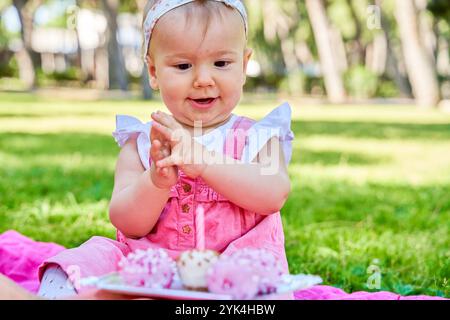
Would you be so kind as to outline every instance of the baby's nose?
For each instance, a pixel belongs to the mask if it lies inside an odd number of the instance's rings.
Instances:
[[[214,86],[215,84],[214,80],[211,73],[208,69],[209,68],[202,67],[198,68],[194,82],[194,87],[199,88],[199,87],[203,87]]]

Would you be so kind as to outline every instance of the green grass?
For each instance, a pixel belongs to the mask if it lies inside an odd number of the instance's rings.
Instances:
[[[381,271],[381,289],[404,294],[426,294],[450,297],[449,283],[450,269],[450,115],[432,111],[425,111],[409,106],[305,106],[294,101],[292,127],[295,134],[294,153],[289,170],[292,182],[292,192],[282,212],[286,238],[286,246],[291,272],[319,274],[325,283],[349,291],[370,290],[367,286],[369,266],[375,264]],[[68,247],[77,246],[95,234],[113,238],[115,231],[108,221],[107,209],[113,184],[113,171],[119,149],[111,136],[115,114],[132,114],[144,120],[161,104],[157,102],[124,101],[72,102],[3,92],[0,96],[0,232],[13,228],[39,241],[53,241]],[[235,112],[260,119],[278,103],[273,101],[246,101]]]

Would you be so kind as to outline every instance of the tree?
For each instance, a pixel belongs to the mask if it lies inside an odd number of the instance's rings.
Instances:
[[[366,47],[364,45],[362,41],[362,36],[363,30],[355,6],[355,2],[350,0],[346,0],[347,5],[349,9],[351,16],[355,26],[355,30],[354,41],[355,48],[357,60],[360,64],[364,63]]]
[[[20,79],[23,81],[27,89],[33,89],[36,84],[36,75],[35,70],[38,63],[38,56],[33,50],[31,44],[31,40],[33,28],[33,18],[36,8],[43,2],[39,0],[30,1],[24,0],[12,0],[13,4],[17,11],[21,25],[21,36],[23,44],[22,49],[15,54],[18,62]]]
[[[375,0],[375,4],[380,8],[380,21],[383,34],[386,41],[387,48],[386,74],[393,80],[401,94],[405,97],[412,98],[412,91],[410,83],[406,73],[400,70],[400,62],[403,66],[404,64],[401,54],[396,52],[400,50],[395,50],[394,44],[393,25],[395,25],[395,22],[391,22],[387,17],[392,17],[392,14],[389,14],[383,10],[382,6],[382,0]]]
[[[306,6],[309,18],[313,31],[318,51],[325,83],[325,86],[329,100],[333,103],[341,103],[345,101],[346,96],[343,82],[342,75],[339,69],[339,63],[336,58],[335,54],[336,50],[333,48],[329,22],[327,16],[323,0],[306,0]]]
[[[128,88],[128,82],[126,69],[122,52],[116,36],[118,27],[117,22],[118,9],[120,4],[118,0],[102,0],[103,9],[104,9],[108,24],[108,33],[107,38],[109,73],[109,85],[110,89],[119,88],[125,92]]]
[[[432,12],[434,16],[444,19],[447,21],[450,21],[450,4],[448,0],[431,0],[428,2],[427,9],[431,12]]]
[[[449,53],[450,43],[450,2],[447,0],[430,0],[427,5],[427,9],[433,14],[435,23],[434,28],[437,36],[436,65],[437,71],[440,76],[445,77],[450,77],[450,57]]]
[[[296,2],[285,2],[277,0],[264,0],[260,6],[264,37],[266,41],[271,44],[276,44],[279,48],[284,66],[288,88],[290,93],[295,94],[302,94],[302,81],[300,76],[300,62],[296,54],[296,44],[299,40],[295,38],[295,32],[298,28],[300,17],[299,12],[299,8]],[[270,59],[273,59],[273,50],[270,53]]]
[[[149,78],[148,71],[145,63],[142,71],[141,80],[143,98],[146,100],[152,99],[153,95],[152,90],[149,83]],[[146,0],[136,0],[136,5],[139,11],[143,16],[144,9],[146,4]]]
[[[275,87],[279,86],[279,82],[285,75],[286,68],[281,50],[281,45],[275,30],[269,26],[274,24],[270,19],[266,17],[264,8],[265,2],[258,0],[246,0],[245,3],[248,9],[249,19],[249,45],[255,49],[254,52],[253,58],[258,61],[261,67],[261,73],[259,77],[259,82],[269,87]],[[279,1],[274,1],[277,6]]]
[[[436,106],[440,98],[439,87],[436,71],[431,58],[427,52],[421,36],[418,20],[418,10],[415,4],[414,0],[407,1],[403,0],[396,0],[396,6],[395,15],[399,29],[400,36],[404,58],[408,75],[417,104],[423,106]]]

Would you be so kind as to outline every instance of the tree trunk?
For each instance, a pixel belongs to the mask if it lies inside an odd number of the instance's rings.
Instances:
[[[299,63],[296,56],[295,51],[295,45],[293,39],[287,38],[283,38],[285,39],[280,39],[283,58],[286,68],[289,93],[295,95],[303,95],[303,84],[301,80]]]
[[[146,65],[145,63],[142,71],[141,80],[142,92],[142,96],[144,100],[151,100],[153,97],[153,92],[150,86],[149,80],[149,76],[148,71],[146,67]]]
[[[431,59],[427,53],[420,35],[417,10],[414,1],[396,0],[396,19],[398,24],[403,53],[407,71],[412,87],[414,96],[418,105],[423,106],[436,106],[440,98],[438,81],[435,69]]]
[[[387,41],[385,36],[383,33],[379,33],[374,36],[372,43],[368,45],[366,49],[365,62],[366,68],[374,72],[379,76],[383,75],[386,71],[387,51]]]
[[[434,28],[434,22],[431,15],[427,15],[427,6],[428,0],[415,0],[416,7],[418,11],[418,15],[419,33],[421,37],[422,42],[427,53],[431,60],[434,65],[436,64],[437,48],[437,37]]]
[[[149,100],[153,98],[153,92],[150,86],[149,81],[149,76],[147,66],[144,62],[141,78],[142,96],[144,100]],[[147,1],[143,0],[136,0],[136,4],[138,9],[140,13],[144,13],[145,6]]]
[[[15,55],[19,68],[19,77],[22,82],[27,90],[31,90],[35,88],[36,82],[36,76],[32,60],[30,55],[28,51],[24,47],[17,52],[16,51]]]
[[[17,11],[21,25],[21,35],[23,46],[20,51],[16,53],[19,69],[19,77],[25,85],[28,90],[30,90],[34,88],[36,84],[36,75],[35,71],[39,58],[37,54],[32,50],[31,43],[33,27],[33,18],[34,10],[38,4],[37,2],[34,8],[30,8],[33,4],[28,2],[27,0],[13,0],[13,4]]]
[[[437,68],[437,72],[442,76],[446,77],[450,77],[450,58],[449,54],[450,52],[450,48],[449,41],[444,36],[440,36],[438,40],[438,44],[437,65],[436,63]]]
[[[339,71],[339,64],[335,56],[335,50],[332,46],[332,41],[330,36],[329,21],[328,21],[324,5],[323,0],[306,0],[306,6],[309,18],[313,31],[319,55],[327,93],[330,102],[335,103],[341,103],[345,101],[346,96],[341,73]]]
[[[362,29],[361,24],[359,20],[358,15],[354,6],[354,1],[350,0],[346,0],[348,8],[349,8],[351,15],[355,25],[355,32],[354,43],[356,54],[357,59],[356,64],[362,64],[365,58],[365,48],[363,44],[361,39],[362,37]]]
[[[102,0],[102,2],[108,24],[107,46],[108,48],[109,76],[109,88],[112,89],[119,88],[125,92],[128,88],[128,80],[122,51],[116,37],[118,28],[117,19],[119,4],[119,0]]]
[[[95,80],[95,85],[97,89],[105,90],[108,89],[109,83],[110,83],[108,70],[110,70],[109,66],[108,55],[108,50],[104,45],[94,50],[95,72],[94,76]]]
[[[334,60],[337,65],[338,71],[341,74],[348,70],[348,64],[345,47],[341,32],[336,28],[330,27],[329,32],[330,37],[331,41],[331,47],[333,48],[334,52]]]
[[[389,77],[393,79],[394,82],[399,90],[401,95],[408,98],[413,98],[411,86],[408,79],[405,71],[399,68],[404,65],[403,61],[401,58],[402,55],[397,53],[390,38],[388,30],[392,29],[391,28],[388,21],[385,18],[385,13],[381,10],[381,26],[385,40],[386,40],[387,49],[386,72]],[[375,3],[381,9],[382,0],[376,0]]]

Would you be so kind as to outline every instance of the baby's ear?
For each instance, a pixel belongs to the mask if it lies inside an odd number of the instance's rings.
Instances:
[[[146,60],[149,76],[149,81],[150,87],[154,90],[158,90],[159,88],[159,86],[156,74],[156,69],[154,61],[150,56],[149,54],[146,58]]]
[[[245,84],[246,80],[246,76],[248,63],[253,53],[253,50],[250,48],[246,48],[244,52],[243,68],[243,72],[244,80],[243,84]]]

